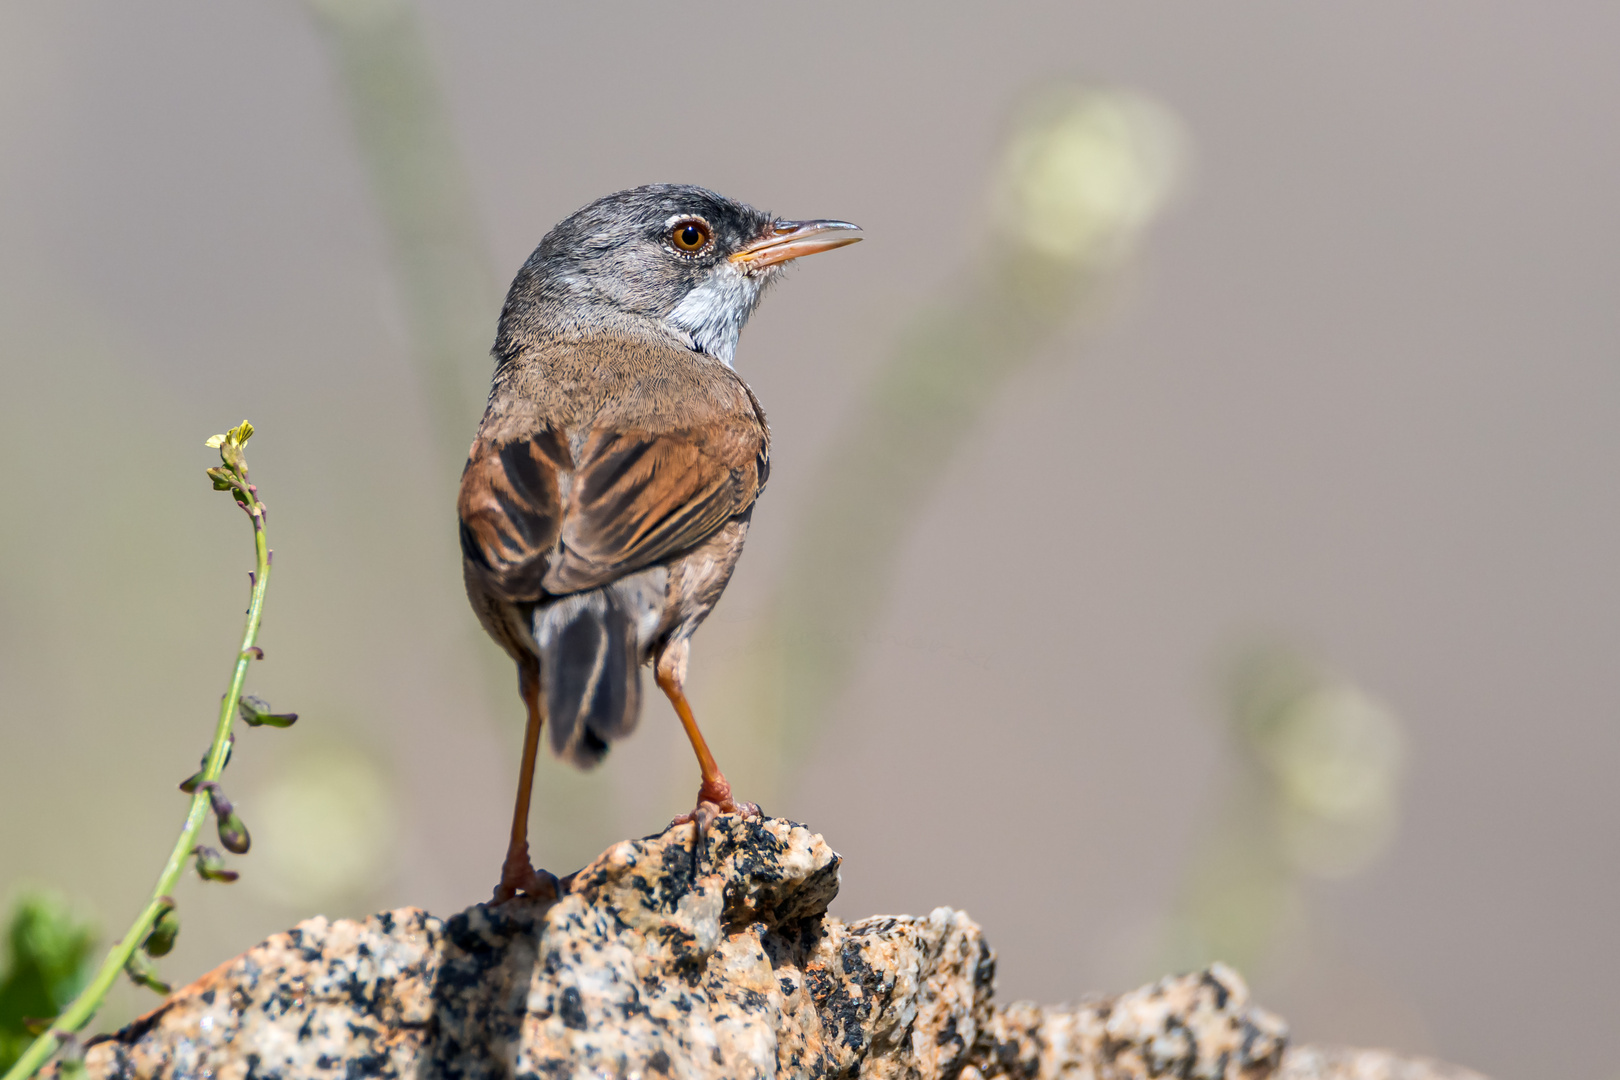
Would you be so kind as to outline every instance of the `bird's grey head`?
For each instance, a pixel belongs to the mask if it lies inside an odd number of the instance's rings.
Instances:
[[[651,185],[611,194],[579,210],[551,230],[514,280],[502,317],[496,355],[510,357],[539,325],[559,333],[588,333],[593,327],[643,321],[731,365],[740,331],[757,304],[766,285],[794,258],[856,242],[858,227],[838,220],[784,221],[706,189],[687,185]]]

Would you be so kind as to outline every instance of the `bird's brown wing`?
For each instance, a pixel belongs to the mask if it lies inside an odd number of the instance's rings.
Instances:
[[[594,430],[579,448],[577,463],[569,453],[568,441],[551,429],[501,442],[475,442],[463,477],[459,508],[462,545],[467,559],[493,589],[509,601],[534,600],[598,587],[695,545],[752,505],[762,483],[766,435],[752,417],[738,417],[692,429],[655,433],[632,428]]]
[[[548,427],[530,435],[498,442],[480,436],[473,444],[462,477],[458,505],[460,540],[466,564],[490,591],[502,599],[512,601],[537,600],[544,594],[541,583],[559,536],[565,510],[562,494],[574,467],[565,440]]]

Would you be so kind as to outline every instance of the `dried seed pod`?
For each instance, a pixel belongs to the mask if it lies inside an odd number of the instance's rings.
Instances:
[[[249,850],[251,839],[245,824],[235,811],[233,805],[216,782],[208,782],[199,785],[199,789],[206,790],[209,796],[212,810],[217,819],[217,832],[222,845],[234,854],[245,854]]]
[[[222,817],[218,818],[217,831],[221,843],[230,852],[240,855],[248,853],[251,843],[251,838],[247,828],[239,815],[233,810]]]
[[[209,781],[198,785],[199,789],[206,791],[209,797],[212,811],[218,819],[231,815],[235,807],[225,795],[221,787],[216,781]]]

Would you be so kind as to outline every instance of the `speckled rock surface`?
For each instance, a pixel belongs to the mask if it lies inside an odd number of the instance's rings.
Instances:
[[[1355,1049],[1324,1046],[1303,1046],[1289,1051],[1285,1056],[1284,1066],[1277,1080],[1487,1080],[1484,1076],[1471,1070],[1426,1058],[1403,1058],[1383,1050]]]
[[[1247,1003],[1247,990],[1237,973],[1218,963],[1205,972],[1163,979],[1152,985],[1112,997],[1084,1002],[1078,1007],[1044,1008],[1025,1001],[991,1012],[983,1051],[963,1074],[964,1080],[1051,1077],[1270,1077],[1276,1073],[1286,1045],[1287,1029],[1279,1019]]]
[[[444,921],[408,908],[358,922],[311,919],[223,965],[124,1030],[90,1045],[83,1060],[90,1077],[123,1080],[357,1080],[368,1077],[462,1080],[562,1077],[686,1078],[821,1077],[922,1078],[1257,1078],[1278,1075],[1287,1037],[1282,1022],[1250,1004],[1241,979],[1222,966],[1069,1009],[993,1005],[994,956],[971,919],[944,907],[925,917],[881,917],[846,925],[825,912],[838,887],[839,858],[820,837],[787,820],[727,817],[715,823],[694,855],[691,825],[615,846],[575,876],[568,894],[549,905],[520,899],[496,909],[478,906]],[[1452,1073],[1298,1072],[1291,1061],[1281,1076],[1408,1079]]]

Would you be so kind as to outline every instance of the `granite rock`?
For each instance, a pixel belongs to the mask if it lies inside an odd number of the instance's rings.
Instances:
[[[1404,1058],[1384,1050],[1309,1045],[1291,1049],[1286,1055],[1278,1080],[1487,1080],[1481,1074],[1461,1067],[1425,1058]]]
[[[684,1078],[815,1077],[1104,1080],[1172,1076],[1198,1080],[1465,1077],[1466,1073],[1345,1071],[1331,1058],[1285,1059],[1286,1027],[1250,1002],[1242,980],[1223,965],[1068,1009],[993,1004],[995,956],[970,918],[944,907],[925,917],[879,917],[846,924],[825,912],[838,887],[839,858],[820,837],[791,821],[725,816],[713,825],[695,851],[692,825],[615,846],[573,877],[564,896],[548,903],[519,899],[496,908],[478,906],[444,920],[407,908],[356,921],[313,918],[217,968],[132,1025],[88,1045],[83,1064],[93,1080],[359,1080],[364,1077],[466,1080],[561,1077]]]

